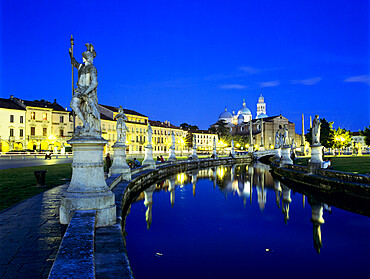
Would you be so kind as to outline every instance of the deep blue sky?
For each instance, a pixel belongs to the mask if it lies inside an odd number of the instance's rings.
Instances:
[[[71,68],[68,53],[70,34],[75,37],[75,57],[79,62],[87,42],[93,43],[97,54],[94,63],[98,70],[98,99],[101,104],[123,107],[141,112],[154,120],[167,120],[176,125],[187,122],[205,129],[215,122],[226,106],[228,110],[237,112],[241,107],[243,97],[255,118],[257,99],[262,92],[267,104],[267,113],[270,117],[281,113],[296,124],[296,132],[301,133],[301,113],[305,114],[307,130],[309,116],[317,114],[333,122],[334,126],[356,131],[370,125],[369,92],[370,87],[369,62],[369,1],[293,1],[191,1],[20,1],[1,1],[1,38],[0,97],[7,98],[11,95],[27,100],[44,99],[52,101],[56,98],[61,105],[68,106],[71,98]]]

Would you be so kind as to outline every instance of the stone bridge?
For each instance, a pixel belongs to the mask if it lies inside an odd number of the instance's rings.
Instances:
[[[256,159],[261,159],[263,157],[270,157],[275,156],[276,153],[277,155],[278,150],[274,149],[268,149],[270,150],[258,151],[253,152],[253,157]]]

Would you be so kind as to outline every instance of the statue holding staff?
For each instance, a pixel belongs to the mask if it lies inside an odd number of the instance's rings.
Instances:
[[[314,121],[313,119],[312,130],[312,145],[320,145],[320,131],[321,123],[318,115],[316,115]]]
[[[118,113],[115,117],[116,122],[117,121],[116,127],[117,133],[117,142],[124,143],[126,142],[126,131],[128,131],[128,129],[125,123],[126,119],[127,121],[127,116],[124,114],[122,106],[120,106],[118,110],[119,115]]]
[[[152,128],[149,122],[148,123],[147,135],[148,141],[148,146],[151,146],[152,144],[152,135],[153,133]]]
[[[101,137],[101,126],[100,113],[97,96],[97,88],[98,84],[97,79],[97,71],[93,64],[93,60],[96,56],[96,53],[92,44],[86,43],[87,50],[82,53],[83,63],[78,63],[72,54],[72,49],[70,48],[69,50],[72,66],[78,69],[78,76],[77,87],[74,92],[70,105],[73,110],[83,123],[83,126],[76,127],[75,136]]]

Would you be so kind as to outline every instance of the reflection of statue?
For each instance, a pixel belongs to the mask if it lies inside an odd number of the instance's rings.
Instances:
[[[124,114],[122,106],[120,106],[118,112],[120,113],[114,117],[117,121],[116,127],[117,133],[117,142],[125,143],[126,141],[126,131],[128,131],[128,129],[125,123],[126,119],[127,121],[127,116]]]
[[[75,136],[86,136],[101,137],[101,127],[100,112],[98,104],[97,93],[96,89],[98,84],[97,79],[97,71],[93,64],[93,60],[96,56],[93,45],[88,43],[86,44],[87,50],[82,53],[84,63],[78,63],[72,55],[72,49],[69,50],[72,65],[78,69],[78,78],[77,87],[71,101],[70,105],[73,110],[81,120],[84,125],[81,127],[76,127]]]
[[[312,134],[312,145],[320,145],[320,131],[321,123],[318,115],[316,115],[314,121],[313,119]]]
[[[147,137],[148,139],[148,145],[151,146],[152,142],[152,135],[153,133],[152,128],[149,122],[148,123]]]

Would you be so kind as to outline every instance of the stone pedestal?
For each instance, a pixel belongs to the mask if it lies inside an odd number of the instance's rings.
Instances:
[[[212,157],[213,159],[217,159],[218,158],[216,148],[214,148],[213,151]]]
[[[152,146],[148,144],[145,148],[145,155],[144,159],[142,163],[142,165],[149,165],[149,168],[154,169],[156,169],[156,165],[154,160],[153,157],[153,148]]]
[[[275,160],[280,161],[281,157],[281,148],[277,148],[276,150],[275,148],[275,155],[274,156]]]
[[[113,159],[113,163],[109,171],[109,175],[116,174],[122,174],[122,179],[127,181],[131,180],[131,171],[126,161],[126,150],[127,146],[123,143],[116,142],[113,146],[114,154]]]
[[[72,178],[68,188],[61,198],[60,215],[60,224],[68,224],[73,216],[75,210],[96,210],[96,227],[102,227],[112,225],[116,223],[116,215],[115,196],[109,189],[105,181],[104,175],[103,162],[103,149],[107,141],[102,138],[73,138],[67,142],[73,147],[74,153],[72,167]]]
[[[259,147],[259,151],[265,151],[265,149],[264,145],[262,145]]]
[[[314,172],[315,169],[321,168],[323,160],[322,159],[322,152],[323,146],[321,145],[311,145],[311,158],[308,164],[311,173]]]
[[[172,161],[173,162],[177,161],[177,159],[175,153],[175,148],[170,147],[169,152],[169,154],[168,161]]]
[[[293,162],[290,156],[291,154],[290,155],[291,148],[289,146],[285,146],[282,148],[282,152],[281,159],[280,163],[283,165],[293,164]]]
[[[248,151],[249,153],[253,153],[253,150],[254,152],[253,146],[249,146]]]

